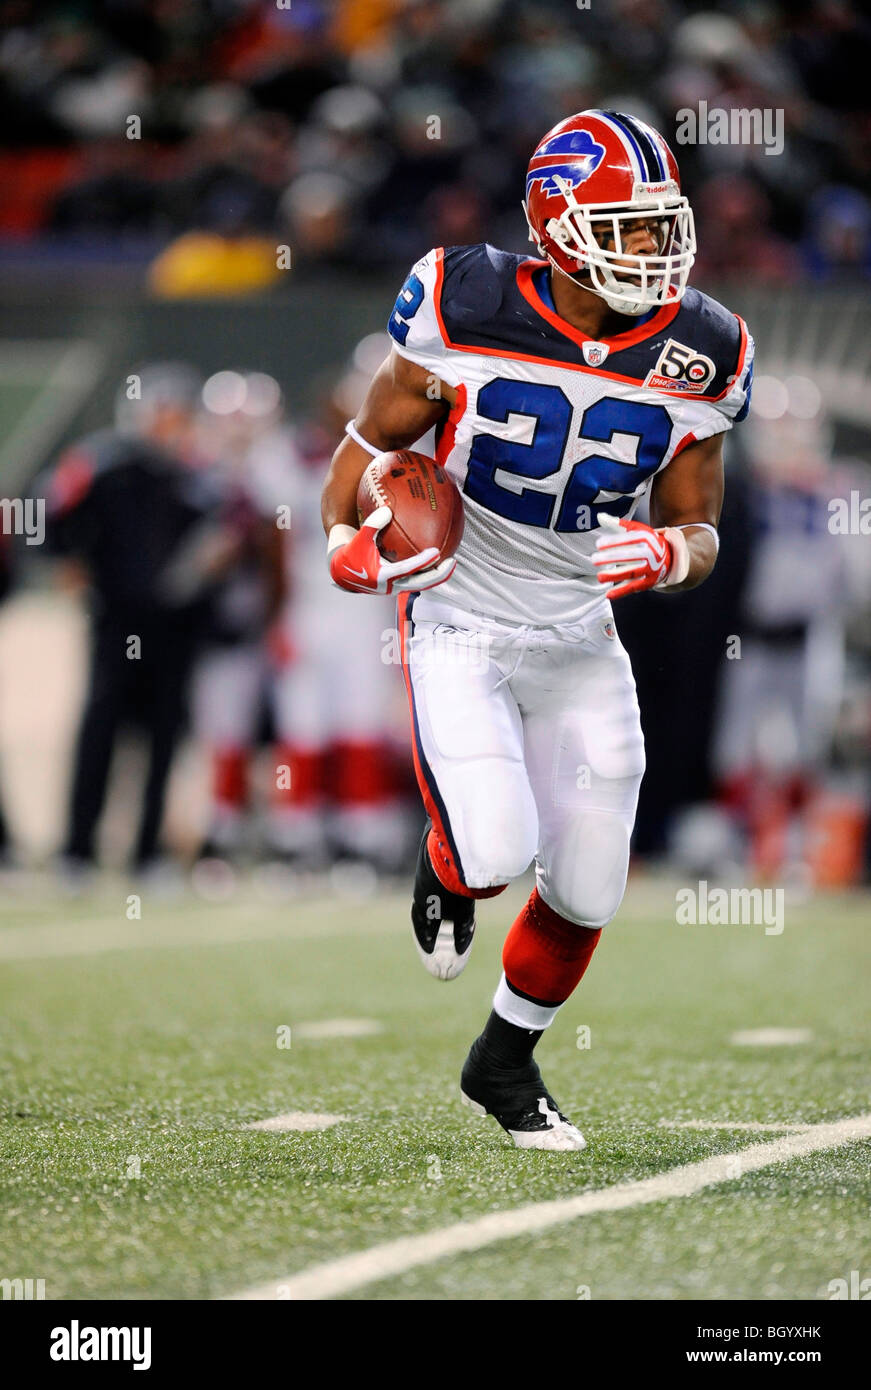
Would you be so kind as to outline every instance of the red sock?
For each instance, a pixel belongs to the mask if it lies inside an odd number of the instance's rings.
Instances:
[[[601,934],[601,928],[592,928],[571,922],[553,910],[540,896],[536,887],[510,929],[503,948],[503,967],[507,983],[514,992],[540,1004],[553,1006],[563,1003],[573,992],[586,970]]]
[[[273,796],[276,808],[308,809],[321,803],[326,782],[325,769],[325,756],[321,749],[306,749],[281,743],[275,751],[276,774],[279,768],[287,767],[290,773],[289,786],[279,785],[277,775]]]
[[[248,753],[245,748],[232,747],[214,748],[212,755],[212,797],[217,806],[234,810],[241,809],[247,804],[248,794],[247,773]]]
[[[342,740],[334,744],[330,753],[330,778],[334,793],[333,799],[345,806],[365,806],[376,807],[389,802],[396,794],[394,771],[388,751],[381,742]]]

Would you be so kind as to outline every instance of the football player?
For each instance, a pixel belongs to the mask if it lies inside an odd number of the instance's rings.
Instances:
[[[392,874],[408,859],[408,809],[399,748],[393,749],[404,695],[384,657],[385,639],[392,643],[395,605],[390,597],[360,605],[349,603],[341,589],[324,587],[320,501],[325,473],[348,416],[360,408],[372,379],[392,341],[383,331],[363,338],[337,377],[325,378],[316,409],[299,433],[300,467],[294,480],[292,529],[285,533],[289,596],[284,617],[291,656],[275,676],[273,714],[279,740],[278,761],[290,768],[289,788],[277,787],[271,829],[275,859],[297,868],[332,863],[349,874],[346,882],[363,886],[375,873]]]
[[[434,250],[413,266],[388,321],[394,345],[334,457],[322,499],[331,579],[351,592],[399,593],[418,780],[431,823],[420,847],[411,916],[419,953],[432,975],[449,980],[463,970],[473,940],[475,899],[497,895],[534,860],[537,885],[508,933],[491,1015],[462,1068],[461,1096],[477,1113],[493,1115],[520,1148],[581,1149],[585,1141],[545,1088],[532,1051],[580,980],[623,895],[644,751],[632,670],[613,625],[610,600],[648,589],[675,593],[701,583],[715,566],[723,485],[722,436],[748,409],[753,348],[742,320],[687,284],[696,249],[693,218],[672,152],[657,131],[630,115],[591,109],[560,122],[535,149],[527,173],[525,211],[539,258],[508,254],[487,244]],[[435,424],[438,460],[462,491],[466,530],[455,559],[426,550],[408,560],[386,563],[376,545],[390,509],[377,509],[358,529],[355,502],[359,478],[373,455],[412,445]],[[647,494],[651,526],[633,519]]]
[[[250,812],[250,770],[270,672],[270,645],[286,594],[280,530],[276,526],[276,509],[284,502],[298,466],[293,445],[283,421],[282,392],[277,382],[265,373],[223,370],[211,375],[202,389],[198,419],[199,448],[221,502],[221,518],[213,540],[226,554],[224,574],[213,596],[206,638],[195,673],[192,691],[192,726],[195,739],[208,751],[212,776],[208,827],[194,880],[206,885],[218,860],[218,882],[229,881],[221,866],[237,859],[246,842]]]

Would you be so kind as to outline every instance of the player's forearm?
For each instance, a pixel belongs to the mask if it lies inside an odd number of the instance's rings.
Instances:
[[[722,433],[685,448],[654,481],[650,499],[650,517],[652,525],[658,529],[672,528],[680,550],[686,553],[674,558],[678,569],[673,581],[662,587],[664,592],[680,592],[695,587],[706,579],[714,568],[718,550],[717,530],[724,494],[722,450]]]
[[[346,434],[335,452],[323,487],[321,504],[322,520],[325,532],[329,536],[331,529],[337,525],[358,526],[357,491],[363,473],[373,456]]]

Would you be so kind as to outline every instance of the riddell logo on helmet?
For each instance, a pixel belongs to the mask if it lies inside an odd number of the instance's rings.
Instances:
[[[605,147],[594,140],[588,132],[583,130],[569,130],[556,135],[541,146],[533,156],[527,176],[526,193],[528,199],[536,184],[540,184],[542,192],[547,196],[556,195],[561,191],[554,178],[560,177],[574,186],[586,181],[597,169],[605,156]]]

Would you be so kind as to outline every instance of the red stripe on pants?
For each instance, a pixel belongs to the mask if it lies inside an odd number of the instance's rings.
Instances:
[[[429,857],[438,878],[449,891],[459,895],[476,899],[483,899],[496,896],[503,892],[508,885],[504,884],[483,888],[474,888],[463,884],[452,867],[452,861],[448,847],[443,845],[438,838],[438,833],[434,825],[430,831],[427,842]]]
[[[499,885],[487,888],[470,888],[462,880],[450,847],[449,839],[437,805],[432,794],[421,763],[414,726],[414,700],[406,652],[406,643],[410,624],[406,614],[411,594],[405,593],[399,597],[399,626],[402,667],[410,709],[414,767],[419,789],[432,825],[427,844],[431,862],[438,878],[449,891],[459,895],[478,899],[493,897],[502,892],[507,885]]]

